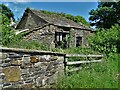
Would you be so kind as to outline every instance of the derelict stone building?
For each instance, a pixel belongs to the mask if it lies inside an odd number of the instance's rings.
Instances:
[[[30,9],[26,9],[19,23],[17,24],[16,29],[18,29],[20,33],[21,32],[28,32],[24,35],[24,39],[31,40],[36,40],[41,42],[51,47],[65,47],[63,48],[72,47],[83,46],[87,45],[85,38],[91,31],[92,30],[88,27],[83,25],[81,25],[73,21],[61,16],[57,14],[49,14],[42,12],[44,11]]]

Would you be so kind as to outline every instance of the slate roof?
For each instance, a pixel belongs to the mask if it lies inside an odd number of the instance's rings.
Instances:
[[[30,9],[33,13],[37,15],[41,18],[43,19],[47,22],[51,24],[58,25],[59,26],[70,27],[83,29],[87,29],[92,30],[90,28],[84,25],[80,24],[77,23],[73,21],[61,16],[57,14],[48,14],[44,13],[40,10],[36,10]]]
[[[87,26],[80,24],[77,23],[71,20],[61,16],[57,14],[52,13],[54,14],[49,14],[45,13],[40,10],[28,9],[24,10],[27,12],[31,12],[38,16],[48,23],[51,24],[58,26],[66,27],[77,28],[81,29],[92,30],[92,29]]]

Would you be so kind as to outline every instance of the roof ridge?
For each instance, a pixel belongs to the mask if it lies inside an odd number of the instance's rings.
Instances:
[[[57,14],[57,12],[53,12],[52,14],[48,14],[41,11],[43,10],[32,9],[34,8],[29,8],[25,10],[28,10],[33,11],[31,12],[35,14],[50,24],[58,25],[59,26],[72,27],[76,28],[87,29],[91,30],[90,27],[86,26],[81,23],[80,24],[75,22],[75,21],[69,19],[63,16],[59,15],[60,13]],[[47,11],[47,10],[46,9],[46,11]],[[48,12],[49,12],[49,11],[48,10]]]

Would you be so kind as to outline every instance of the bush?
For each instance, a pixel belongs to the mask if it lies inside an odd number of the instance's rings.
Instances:
[[[114,26],[112,26],[112,28],[105,30],[106,29],[98,30],[93,36],[92,34],[89,38],[88,36],[88,40],[90,45],[93,49],[98,51],[102,53],[109,54],[111,52],[118,52],[119,50],[118,46],[118,42],[120,42],[120,38],[119,40],[120,36],[120,35],[118,35],[120,31],[120,26],[116,25]]]
[[[0,26],[1,30],[0,29],[1,37],[2,45],[5,46],[6,46],[10,43],[14,41],[12,40],[15,40],[15,34],[11,27],[9,25],[10,23],[8,17],[3,14],[2,15],[1,17],[0,15],[0,19],[2,19],[2,22],[0,22]]]
[[[69,48],[68,49],[64,49],[64,53],[77,54],[101,54],[99,52],[95,51],[90,48],[84,48],[80,46],[79,47]]]
[[[49,50],[49,48],[47,47],[48,46],[43,43],[37,41],[31,40],[24,40],[20,38],[20,39],[17,40],[17,38],[15,42],[14,40],[13,42],[8,44],[7,47],[21,48],[26,49],[30,49],[43,50]]]

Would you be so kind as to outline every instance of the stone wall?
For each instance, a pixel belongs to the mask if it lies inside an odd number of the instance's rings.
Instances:
[[[24,39],[29,40],[34,40],[39,41],[45,44],[45,45],[49,45],[46,47],[55,48],[55,32],[62,32],[66,31],[62,28],[52,25],[48,25],[38,30],[36,30],[28,34],[24,37]]]
[[[90,31],[84,30],[83,33],[83,45],[89,47],[89,45],[87,39],[87,37],[92,33]]]
[[[55,32],[65,32],[69,33],[70,37],[72,37],[71,43],[68,41],[70,47],[76,47],[76,37],[80,37],[78,36],[82,37],[82,46],[85,46],[87,44],[86,41],[85,37],[88,36],[88,35],[90,31],[77,29],[70,28],[72,29],[62,27],[60,27],[52,25],[48,25],[44,27],[37,30],[35,30],[31,32],[25,36],[24,35],[24,39],[29,40],[35,40],[45,44],[47,47],[51,48],[55,48]],[[71,31],[72,30],[72,33]]]
[[[2,48],[0,51],[0,88],[6,88],[10,87],[15,88],[15,87],[30,88],[38,86],[40,87],[44,87],[52,85],[57,81],[57,78],[61,76],[64,72],[64,58],[65,54],[51,52],[32,50],[17,49],[7,48]]]
[[[23,29],[33,29],[37,27],[42,26],[47,23],[47,22],[36,15],[30,11],[28,10],[26,10],[21,20],[17,26],[16,29],[20,29],[18,30]],[[28,12],[29,12],[29,13],[28,14]]]

